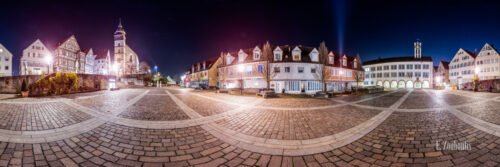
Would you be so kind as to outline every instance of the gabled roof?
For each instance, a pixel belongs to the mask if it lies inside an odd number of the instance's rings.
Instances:
[[[93,53],[97,55],[95,59],[106,59],[106,58],[108,54],[109,50],[98,50]]]
[[[229,52],[229,54],[235,59],[229,64],[224,64],[224,66],[229,66],[239,64],[247,63],[254,62],[265,61],[265,60],[262,55],[263,55],[261,47],[262,48],[264,48],[260,45],[257,45],[257,48],[258,46],[260,50],[261,48],[261,55],[260,59],[256,60],[253,59],[253,49],[254,51],[255,47],[245,49],[241,49],[244,53],[248,55],[241,63],[239,61],[239,56],[238,54],[240,50],[232,52]],[[224,54],[224,58],[225,58],[227,54],[228,53]]]
[[[477,54],[475,54],[475,53],[462,48],[460,48],[458,52],[460,52],[460,50],[462,50],[470,56],[474,58],[478,57],[477,56]]]
[[[55,48],[57,48],[63,44],[67,41],[72,38],[74,38],[76,42],[76,37],[73,35],[71,35],[71,36],[67,38],[61,42],[58,43]],[[79,47],[78,43],[77,44]]]
[[[482,49],[479,51],[483,51],[486,50],[487,47],[489,47],[493,50],[497,52],[497,51],[493,45],[488,43],[485,43],[485,45],[483,45]]]
[[[432,62],[432,58],[427,56],[423,56],[420,58],[415,58],[414,56],[411,56],[407,57],[397,57],[385,58],[381,58],[369,61],[364,62],[363,65],[368,65],[384,63],[395,62],[406,62],[410,61],[419,62]]]
[[[194,72],[198,72],[207,70],[211,68],[217,61],[220,57],[218,55],[217,57],[213,57],[205,61],[194,64],[190,67],[194,67],[193,66],[195,67]],[[204,65],[206,65],[206,69],[202,69],[203,67],[203,62],[207,63]],[[198,70],[197,65],[200,64],[201,66],[200,70]],[[191,73],[191,68],[187,71],[190,73]]]
[[[349,69],[362,70],[362,66],[360,62],[360,60],[357,60],[358,65],[357,68],[354,68],[354,60],[356,59],[355,57],[344,54],[343,56],[340,56],[340,53],[338,53],[330,51],[328,56],[332,53],[334,57],[334,63],[332,64],[330,64],[328,58],[327,58],[326,62],[326,66],[339,67],[345,68]],[[342,63],[344,55],[347,59],[347,66],[341,66],[343,65]]]
[[[440,64],[442,64],[445,69],[449,69],[449,63],[451,62],[441,61],[440,60]]]
[[[318,62],[312,62],[312,61],[309,55],[314,48],[313,47],[297,46],[293,46],[285,45],[283,46],[278,46],[283,52],[282,57],[282,61],[273,61],[273,63],[288,62],[296,62],[315,63],[320,63]],[[292,54],[293,50],[297,47],[301,50],[301,55],[300,61],[294,61],[293,58]],[[275,47],[274,47],[275,49],[277,48]]]
[[[90,50],[93,50],[90,48],[88,48],[82,51],[82,52],[86,54],[88,54]]]
[[[8,54],[9,52],[9,55],[14,56],[12,54],[4,45],[0,43],[0,48],[3,48],[5,53],[5,50]]]

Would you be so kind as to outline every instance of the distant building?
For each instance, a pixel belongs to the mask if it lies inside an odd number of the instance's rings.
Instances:
[[[345,55],[341,56],[332,52],[330,52],[327,57],[325,68],[326,72],[325,71],[326,79],[326,90],[329,92],[338,92],[349,91],[358,87],[361,86],[364,80],[364,71],[362,67],[362,63],[359,56],[355,57]]]
[[[439,65],[437,66],[437,70],[435,70],[435,78],[434,76],[435,81],[434,81],[436,86],[449,86],[450,82],[449,75],[449,62],[444,61],[440,61]]]
[[[53,62],[53,58],[50,50],[38,39],[37,39],[25,49],[24,48],[22,56],[20,60],[19,73],[21,75],[36,75],[47,74],[53,72],[52,63],[49,65],[45,57],[50,56]]]
[[[222,62],[221,57],[214,57],[212,58],[207,60],[196,64],[192,66],[189,76],[190,84],[191,87],[199,87],[210,88],[208,87],[214,88],[219,86],[218,70],[217,68]]]
[[[434,79],[433,78],[433,63],[431,57],[422,57],[421,52],[421,43],[417,41],[414,44],[414,57],[404,57],[380,58],[375,60],[369,61],[363,63],[363,67],[365,70],[365,75],[364,86],[382,86],[386,88],[432,88]]]
[[[474,80],[475,74],[475,60],[477,56],[476,53],[468,51],[462,48],[460,48],[455,55],[452,60],[449,64],[449,74],[450,84],[454,87],[460,89],[464,88],[464,83],[472,82]]]
[[[500,56],[497,50],[491,45],[487,43],[482,47],[475,60],[476,68],[478,68],[478,72],[477,76],[480,80],[499,79],[500,79],[500,70],[499,72],[500,65],[499,60]]]
[[[98,50],[100,51],[96,51],[96,57],[94,61],[94,74],[107,75],[109,75],[111,71],[111,60],[110,51],[108,50]]]
[[[12,76],[12,60],[13,56],[12,54],[4,45],[0,43],[0,76]]]
[[[80,69],[80,65],[78,60],[78,63],[77,60],[80,56],[80,47],[74,35],[73,35],[58,44],[54,50],[55,60],[54,58],[53,66],[55,72],[59,72],[66,73],[70,72],[73,73],[80,73],[80,71],[85,71]]]
[[[117,64],[118,68],[118,75],[120,76],[122,75],[135,74],[139,73],[139,59],[137,54],[127,45],[126,40],[126,33],[120,21],[118,27],[115,32],[114,35],[114,64]]]
[[[85,62],[81,63],[82,67],[84,67],[83,69],[85,74],[95,74],[94,70],[95,62],[95,57],[96,59],[97,55],[95,55],[92,49],[93,48],[90,48],[83,51],[83,57],[80,57],[79,61],[83,61]]]

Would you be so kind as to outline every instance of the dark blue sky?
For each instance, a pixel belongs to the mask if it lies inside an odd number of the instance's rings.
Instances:
[[[62,1],[11,1],[3,2],[4,8],[0,12],[0,43],[4,44],[14,55],[14,70],[17,75],[19,60],[23,49],[39,37],[47,45],[52,46],[71,35],[75,35],[82,48],[113,49],[113,34],[120,16],[127,34],[128,43],[139,55],[141,61],[147,61],[151,66],[158,65],[161,72],[170,75],[180,74],[196,62],[218,55],[221,51],[225,52],[254,46],[269,40],[272,45],[301,45],[318,46],[323,39],[330,49],[354,55],[358,52],[364,61],[380,57],[413,56],[413,43],[418,37],[423,44],[422,56],[432,56],[436,65],[441,60],[449,61],[458,49],[462,47],[472,51],[476,48],[480,49],[486,41],[494,45],[500,43],[499,3],[494,1],[355,1],[308,1],[304,0],[278,1],[239,1],[235,0],[146,2],[116,0],[118,1],[98,1],[81,3]]]

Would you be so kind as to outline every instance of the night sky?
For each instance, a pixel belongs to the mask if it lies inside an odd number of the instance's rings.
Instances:
[[[3,2],[0,12],[0,42],[8,48],[14,55],[13,67],[14,75],[18,74],[19,60],[23,50],[37,38],[51,47],[74,33],[82,49],[88,48],[113,50],[113,35],[120,17],[127,34],[127,43],[139,56],[140,61],[147,61],[151,67],[157,64],[161,73],[173,76],[184,72],[193,64],[224,52],[253,47],[268,40],[272,45],[295,45],[318,46],[321,41],[326,41],[328,49],[353,55],[359,53],[363,62],[380,57],[413,56],[413,42],[418,38],[422,43],[422,56],[432,56],[436,65],[441,60],[449,61],[461,47],[472,51],[476,48],[480,49],[486,42],[500,45],[500,12],[498,12],[499,3],[494,1],[386,1],[269,1],[239,1],[235,0],[199,1],[185,1],[154,2],[125,1],[89,2],[81,3],[62,1],[11,1]]]

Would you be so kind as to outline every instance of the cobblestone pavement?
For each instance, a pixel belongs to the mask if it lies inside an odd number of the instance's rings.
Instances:
[[[142,98],[136,103],[132,106],[126,109],[120,116],[124,118],[143,120],[161,121],[170,120],[183,120],[189,118],[173,101],[170,97],[166,96],[151,95],[147,95]]]
[[[353,127],[361,123],[378,114],[381,111],[364,109],[351,106],[347,106],[345,107],[339,107],[328,109],[305,111],[288,111],[253,109],[249,109],[245,112],[223,120],[217,121],[219,125],[229,128],[233,130],[242,132],[248,135],[271,139],[298,140],[311,139],[330,135]]]
[[[252,96],[231,95],[185,89],[128,89],[42,98],[28,98],[0,100],[0,166],[227,166],[440,166],[500,166],[500,114],[496,111],[500,106],[500,94],[479,92],[420,90],[402,90],[355,96],[340,96],[329,99],[291,98],[262,99]],[[57,135],[59,139],[34,142],[25,138]],[[445,146],[445,142],[469,143],[465,150]],[[67,134],[63,131],[66,127],[89,129]]]
[[[0,110],[3,110],[0,113],[0,129],[12,130],[17,131],[30,131],[45,130],[50,129],[59,128],[81,122],[91,118],[90,115],[72,108],[68,106],[63,103],[57,102],[50,102],[52,103],[30,104],[0,104]]]

